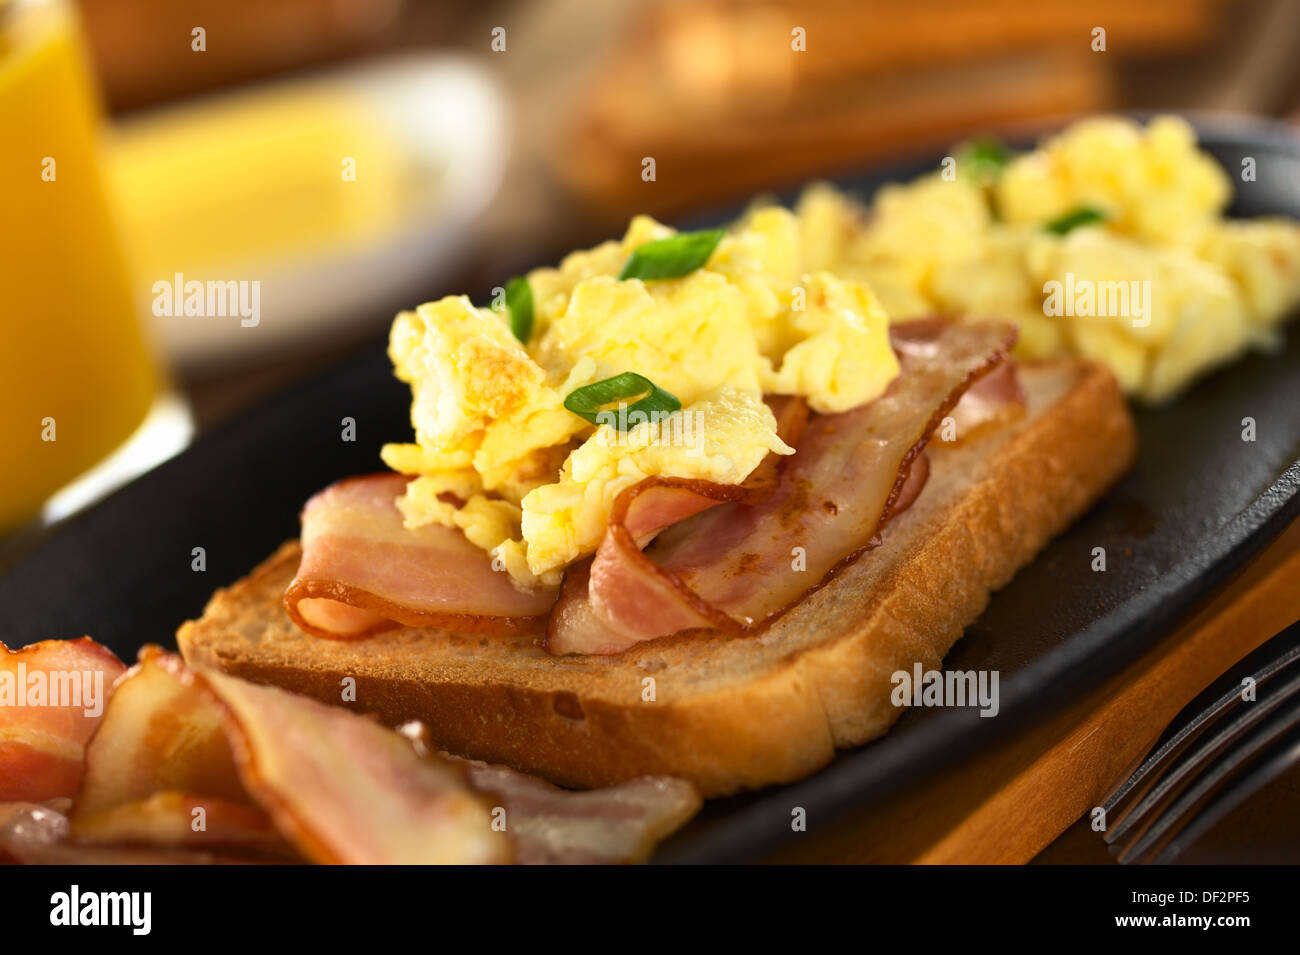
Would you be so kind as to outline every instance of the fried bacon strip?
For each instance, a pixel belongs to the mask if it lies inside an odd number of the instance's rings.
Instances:
[[[643,501],[646,482],[624,492],[617,500],[608,531],[589,567],[572,570],[551,617],[545,645],[554,653],[616,653],[643,640],[704,627],[738,635],[761,629],[840,569],[877,544],[884,521],[917,495],[925,465],[914,465],[935,430],[973,383],[1006,363],[1015,332],[1007,326],[958,324],[930,320],[895,326],[891,333],[902,364],[900,375],[881,398],[845,413],[814,418],[801,436],[795,456],[780,471],[779,487],[757,503],[735,500],[670,525],[646,548],[641,528],[656,526],[657,501]],[[714,494],[710,487],[694,486],[696,495]]]
[[[211,671],[198,671],[195,679],[215,696],[223,707],[242,782],[280,830],[308,860],[327,863],[390,864],[503,863],[511,860],[509,841],[491,826],[490,801],[468,785],[463,770],[444,761],[421,759],[401,736],[371,719],[272,687],[261,686]]]
[[[540,629],[559,595],[557,589],[520,590],[505,573],[493,569],[489,555],[465,539],[459,529],[436,525],[408,530],[393,500],[403,492],[407,478],[392,474],[378,474],[340,481],[314,496],[303,509],[303,555],[298,573],[285,592],[285,605],[291,617],[307,633],[334,639],[360,639],[396,625],[439,627],[465,632],[506,633]],[[708,485],[703,495],[688,492],[665,480],[645,489],[655,503],[656,526],[640,530],[646,541],[660,528],[724,500],[756,500],[775,489],[779,455],[769,455],[741,486]],[[800,398],[774,397],[769,402],[777,418],[779,435],[789,443],[797,438],[808,418],[808,408]]]
[[[267,816],[245,791],[228,740],[223,714],[206,692],[195,684],[180,658],[149,646],[119,686],[99,728],[87,746],[85,782],[69,817],[71,836],[80,842],[99,844],[140,844],[172,848],[223,846],[286,854],[290,852]]]
[[[1009,360],[1003,362],[975,382],[963,395],[951,412],[953,434],[949,440],[942,425],[937,433],[940,440],[949,445],[960,445],[975,439],[991,428],[1003,425],[1021,415],[1025,407],[1025,395],[1021,387],[1015,362]]]
[[[433,524],[413,530],[406,528],[393,500],[402,493],[408,478],[393,474],[378,474],[340,481],[315,495],[305,506],[302,517],[303,558],[298,573],[285,593],[285,604],[293,620],[308,633],[332,639],[360,639],[396,625],[442,627],[465,632],[510,633],[537,627],[555,601],[555,589],[523,590],[513,584],[509,575],[494,569],[487,553],[468,541],[459,529]]]
[[[87,637],[67,641],[47,640],[14,651],[0,642],[0,769],[0,802],[37,801],[76,794],[82,778],[84,746],[99,723],[115,683],[126,668],[111,651]]]
[[[499,764],[490,764],[442,753],[438,756],[466,768],[472,786],[498,800],[496,820],[509,832],[518,864],[629,864],[647,861],[657,844],[692,818],[702,805],[702,797],[690,781],[666,776],[645,776],[600,789],[580,791],[566,790],[540,779]],[[433,752],[430,732],[423,723],[415,719],[396,728],[421,756],[428,758]]]
[[[641,777],[613,786],[591,791],[569,791],[503,766],[467,761],[470,782],[479,790],[495,795],[502,803],[520,864],[626,864],[646,861],[658,843],[695,815],[702,803],[699,793],[689,781],[667,776]]]
[[[121,838],[166,846],[219,844],[270,849],[286,845],[311,862],[380,864],[508,861],[509,844],[491,829],[487,801],[470,788],[460,767],[419,759],[398,734],[363,716],[272,687],[260,686],[219,673],[187,668],[178,656],[147,647],[138,665],[124,682],[89,750],[87,783],[70,816],[73,838],[106,842]],[[176,826],[176,809],[190,814],[194,805],[210,805],[209,834],[197,837]]]
[[[121,864],[309,861],[364,864],[550,862],[619,863],[644,861],[657,842],[694,815],[702,800],[690,782],[662,777],[646,778],[601,790],[572,793],[516,771],[428,752],[427,733],[396,732],[348,710],[211,671],[187,668],[178,656],[148,646],[122,681],[87,749],[85,784],[68,812],[67,799],[0,803],[0,862]]]

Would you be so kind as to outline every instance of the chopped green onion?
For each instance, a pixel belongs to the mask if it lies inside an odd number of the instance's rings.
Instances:
[[[707,261],[725,233],[723,228],[676,234],[667,238],[646,243],[634,251],[618,276],[619,280],[635,278],[646,280],[682,277],[702,267]]]
[[[996,180],[1011,157],[1011,153],[1001,141],[991,137],[985,137],[966,143],[959,152],[958,161],[960,170],[968,172],[977,182],[987,185]]]
[[[681,401],[643,376],[630,372],[626,372],[576,389],[565,398],[564,407],[593,424],[609,423],[619,430],[628,430],[630,422],[633,426],[641,422],[632,420],[634,412],[642,420],[648,420],[654,411],[667,414],[680,410]],[[622,413],[615,415],[611,413],[610,405],[616,405]],[[628,399],[640,398],[629,406]]]
[[[511,329],[517,339],[526,344],[531,336],[533,324],[534,302],[531,287],[527,279],[523,277],[514,277],[505,285],[505,300],[510,319]]]
[[[1043,227],[1045,231],[1060,235],[1065,235],[1077,227],[1106,221],[1107,217],[1104,212],[1094,207],[1084,205],[1077,207],[1046,223]]]

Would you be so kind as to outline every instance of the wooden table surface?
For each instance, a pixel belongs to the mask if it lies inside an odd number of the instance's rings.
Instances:
[[[1100,837],[1083,825],[1070,829],[1134,769],[1173,717],[1205,687],[1245,655],[1300,618],[1300,523],[1298,519],[1154,648],[1107,683],[1037,727],[904,798],[885,804],[878,812],[838,834],[833,846],[800,847],[776,860],[857,863],[1023,863],[1031,861],[1084,864],[1109,861]]]

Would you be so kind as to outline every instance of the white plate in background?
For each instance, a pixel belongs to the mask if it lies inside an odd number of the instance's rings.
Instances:
[[[317,247],[304,254],[225,263],[196,275],[182,272],[185,281],[242,280],[259,282],[259,319],[255,327],[243,326],[239,315],[157,315],[155,282],[175,280],[170,269],[136,267],[134,279],[142,313],[150,319],[161,348],[173,365],[191,372],[273,359],[291,349],[331,342],[367,324],[381,328],[396,307],[410,306],[462,263],[474,242],[474,223],[499,189],[509,146],[506,104],[498,86],[485,69],[468,59],[437,54],[409,54],[334,70],[306,78],[264,84],[247,92],[233,92],[129,119],[118,126],[112,139],[120,143],[150,130],[156,155],[161,125],[187,111],[217,110],[242,98],[338,89],[368,101],[377,119],[390,125],[418,180],[396,219],[377,234]],[[123,228],[129,239],[139,224],[126,221]],[[121,214],[129,221],[132,210],[124,207]]]

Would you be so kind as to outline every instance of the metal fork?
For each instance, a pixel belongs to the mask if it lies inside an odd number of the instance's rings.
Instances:
[[[1105,840],[1120,863],[1170,863],[1239,804],[1300,759],[1300,620],[1256,649],[1208,687],[1176,716],[1150,754],[1103,804],[1107,825]],[[1246,679],[1254,680],[1255,699],[1246,699]]]

